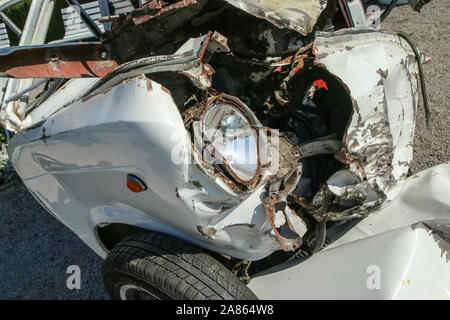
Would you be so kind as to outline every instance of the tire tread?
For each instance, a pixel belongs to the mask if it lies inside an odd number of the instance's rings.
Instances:
[[[207,254],[201,249],[174,237],[156,232],[145,232],[130,236],[122,241],[113,248],[105,260],[102,269],[102,274],[106,287],[112,298],[116,297],[105,277],[110,273],[124,273],[140,278],[166,293],[175,299],[184,299],[193,300],[202,299],[225,300],[233,299],[246,300],[253,300],[257,299],[253,292],[233,274],[215,259]]]

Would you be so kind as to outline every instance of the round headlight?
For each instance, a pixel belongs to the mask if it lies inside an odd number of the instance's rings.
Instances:
[[[217,101],[207,108],[202,118],[202,129],[205,142],[213,146],[214,154],[214,163],[222,167],[226,172],[230,176],[239,183],[253,183],[258,176],[260,168],[258,150],[258,135],[256,129],[255,117],[253,113],[249,115],[251,111],[233,103],[221,100],[223,101]]]

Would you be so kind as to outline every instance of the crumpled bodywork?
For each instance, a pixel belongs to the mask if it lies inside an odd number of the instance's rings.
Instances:
[[[241,10],[257,17],[265,19],[269,21],[280,28],[285,28],[295,30],[301,34],[305,35],[311,32],[320,14],[325,8],[327,3],[326,0],[317,1],[305,0],[286,0],[282,2],[271,0],[258,1],[240,0],[223,0],[227,3]],[[169,11],[185,7],[196,5],[201,8],[207,1],[201,0],[165,1],[153,0],[144,4],[142,8],[137,10],[133,14],[133,23],[140,24],[152,19],[152,11],[158,11],[158,15],[163,14]]]
[[[311,32],[320,14],[325,9],[327,1],[293,0],[278,1],[274,0],[256,1],[242,0],[225,0],[229,3],[255,16],[266,19],[280,28],[286,28],[294,30],[301,34],[305,35]]]
[[[325,222],[363,217],[395,196],[407,174],[411,159],[417,99],[417,61],[409,45],[398,37],[384,32],[354,29],[331,33],[316,33],[313,43],[299,35],[310,32],[325,3],[313,1],[295,1],[296,10],[282,8],[275,2],[185,0],[166,3],[155,1],[131,13],[104,18],[112,22],[112,32],[103,46],[120,65],[101,78],[73,79],[58,88],[42,103],[26,114],[17,114],[10,105],[2,109],[1,121],[9,129],[17,132],[9,147],[10,158],[26,185],[49,210],[64,221],[71,220],[76,226],[78,234],[93,238],[92,230],[103,224],[115,223],[119,216],[133,213],[134,225],[180,236],[203,247],[240,259],[259,260],[278,250],[295,251],[304,244],[316,241],[311,235],[315,226],[324,226]],[[234,165],[233,158],[243,153],[220,154],[223,150],[210,136],[204,137],[208,116],[220,107],[232,111],[242,119],[230,125],[245,127],[245,136],[240,132],[232,138],[253,142],[254,149],[242,152],[255,158],[256,162],[248,166]],[[130,173],[145,181],[149,187],[143,196],[129,194],[120,179]],[[216,124],[222,130],[226,125],[219,119]],[[234,26],[237,22],[243,22],[241,31]],[[84,180],[93,182],[84,187]],[[210,157],[203,158],[205,149]]]
[[[349,167],[335,173],[313,200],[314,214],[318,219],[341,219],[351,217],[361,217],[387,200],[392,200],[398,194],[401,181],[407,176],[413,153],[412,143],[414,135],[415,117],[417,106],[417,85],[418,73],[416,57],[405,41],[393,35],[375,32],[358,33],[348,30],[331,35],[321,34],[317,36],[313,46],[316,57],[316,63],[323,65],[346,85],[352,97],[353,113],[344,138],[342,149],[337,156]]]
[[[279,2],[266,0],[258,2],[251,1],[219,0],[214,1],[202,0],[160,1],[153,0],[147,3],[142,7],[130,13],[107,17],[103,17],[102,21],[112,22],[112,31],[107,35],[109,39],[105,44],[118,61],[123,62],[133,58],[138,58],[149,54],[166,54],[173,51],[177,44],[186,40],[204,33],[206,29],[215,30],[226,36],[233,45],[233,52],[240,56],[252,56],[262,58],[268,55],[274,56],[285,50],[295,50],[301,40],[298,35],[310,34],[320,14],[326,5],[326,1],[287,1]],[[239,24],[239,28],[234,27]]]
[[[245,259],[258,260],[281,247],[271,232],[273,227],[266,221],[266,214],[261,203],[265,188],[258,187],[250,194],[238,194],[228,186],[220,176],[210,179],[196,162],[190,163],[173,161],[173,152],[192,153],[192,144],[170,92],[159,84],[144,77],[138,77],[121,82],[105,92],[74,103],[50,117],[40,126],[15,135],[8,148],[10,158],[25,184],[48,210],[85,238],[89,236],[95,226],[118,216],[126,216],[128,212],[138,212],[141,218],[137,226],[159,225],[166,232],[173,233],[181,231],[189,241],[226,254]],[[149,189],[141,195],[130,194],[122,180],[130,172],[148,183]],[[132,107],[122,109],[124,102]]]
[[[353,109],[343,139],[336,150],[325,144],[326,153],[333,153],[343,163],[343,168],[330,177],[327,182],[313,198],[311,203],[299,202],[305,210],[319,220],[328,220],[361,217],[384,202],[391,187],[405,177],[412,152],[410,145],[414,127],[415,98],[416,63],[410,51],[394,36],[378,32],[361,32],[354,30],[331,35],[318,34],[313,45],[312,64],[324,68],[346,88]],[[280,248],[289,251],[297,249],[302,243],[302,237],[307,230],[307,225],[287,199],[296,195],[297,184],[302,181],[302,166],[294,166],[302,158],[302,144],[299,148],[287,140],[279,145],[278,156],[282,163],[275,171],[267,167],[266,172],[250,190],[240,190],[240,183],[215,170],[208,169],[202,161],[195,158],[193,164],[175,164],[171,172],[181,174],[171,177],[157,177],[166,187],[156,193],[170,203],[182,201],[184,210],[193,218],[191,232],[186,221],[182,229],[190,234],[204,237],[204,241],[236,250],[233,255],[257,260]],[[183,153],[195,155],[191,138],[184,128],[190,129],[190,122],[205,111],[188,108],[186,113],[177,115],[181,98],[151,80],[138,76],[144,73],[150,77],[166,70],[183,75],[200,91],[207,90],[214,84],[210,79],[213,73],[204,73],[206,64],[201,60],[213,33],[207,36],[189,41],[173,56],[146,58],[120,66],[112,75],[96,81],[86,89],[76,103],[64,101],[60,106],[60,111],[45,121],[43,125],[34,135],[47,151],[56,141],[61,149],[66,130],[76,130],[66,126],[64,118],[71,117],[76,126],[89,125],[83,119],[85,111],[75,121],[77,110],[100,110],[98,106],[112,100],[118,90],[144,90],[145,95],[150,94],[148,101],[160,100],[159,95],[172,97],[164,103],[166,110],[173,110],[178,130],[184,133],[180,136]],[[21,162],[14,165],[22,176],[26,165],[23,146],[15,150],[12,145],[13,154],[10,159]],[[99,122],[86,132],[93,130],[112,115],[106,109],[96,116]],[[359,66],[366,76],[363,81],[351,66],[354,60],[360,60]],[[50,99],[34,112],[56,110]],[[157,220],[165,221],[166,225],[177,226],[176,218],[168,220],[162,216]],[[116,114],[115,119],[122,121],[133,116],[128,108],[127,116]],[[212,41],[213,48],[228,52],[229,48]],[[57,154],[52,154],[52,162],[65,163],[63,159],[56,160]],[[303,145],[305,157],[313,153]],[[150,217],[159,217],[161,212],[151,212]],[[206,174],[213,184],[199,177]],[[304,65],[304,61],[299,59],[297,65]],[[75,141],[71,138],[67,142],[72,145]],[[127,80],[137,76],[141,80]],[[70,191],[77,187],[66,186]],[[73,84],[61,91],[68,91]],[[396,59],[387,59],[392,54]],[[126,150],[125,146],[114,146]],[[209,102],[198,106],[208,106]],[[71,181],[64,179],[66,185]],[[80,194],[81,202],[85,196]]]

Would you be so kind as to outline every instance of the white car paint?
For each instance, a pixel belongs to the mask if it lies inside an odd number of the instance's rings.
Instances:
[[[345,235],[327,248],[301,263],[294,261],[288,264],[280,265],[255,276],[249,286],[260,299],[450,299],[450,258],[449,239],[437,241],[430,230],[419,222],[424,221],[441,221],[450,233],[450,162],[423,171],[408,178],[399,197],[385,208],[378,210],[362,221]],[[379,286],[373,283],[374,277],[379,277]]]

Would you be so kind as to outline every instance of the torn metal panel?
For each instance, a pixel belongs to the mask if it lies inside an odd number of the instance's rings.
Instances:
[[[268,195],[263,201],[265,211],[268,219],[272,227],[272,231],[280,243],[281,247],[283,251],[295,251],[302,245],[303,241],[302,236],[307,232],[307,226],[303,219],[293,210],[288,205],[287,198],[297,186],[302,174],[302,165],[298,162],[300,158],[300,152],[288,143],[287,139],[278,144],[278,153],[274,153],[272,158],[277,158],[279,162],[278,171],[273,174],[268,184]]]
[[[84,93],[91,88],[94,83],[98,82],[98,78],[91,78],[83,79],[74,79],[70,80],[52,95],[42,104],[25,117],[26,118],[21,119],[14,113],[7,109],[0,111],[0,122],[9,130],[15,132],[24,131],[33,126],[43,121],[66,105],[68,105],[78,100]]]
[[[145,7],[129,13],[109,17],[107,21],[111,21],[113,26],[111,41],[105,43],[110,49],[116,59],[121,63],[153,54],[167,54],[173,52],[175,48],[189,38],[196,37],[200,34],[204,34],[210,30],[216,30],[230,39],[230,43],[233,43],[233,51],[240,56],[251,56],[265,59],[268,54],[273,56],[288,51],[294,51],[303,45],[302,38],[298,32],[292,29],[281,29],[267,20],[248,13],[240,7],[231,6],[225,1],[191,0],[189,1],[174,1],[151,7]]]
[[[124,63],[100,80],[97,86],[93,88],[90,94],[95,94],[122,81],[136,76],[140,74],[159,73],[167,71],[182,73],[188,77],[192,81],[194,85],[204,90],[211,86],[211,76],[214,71],[210,66],[202,61],[206,50],[214,52],[228,52],[229,48],[226,45],[226,40],[222,39],[222,43],[217,42],[213,37],[219,33],[210,31],[208,34],[192,39],[186,41],[175,53],[170,55],[152,56],[131,61]]]
[[[388,205],[374,210],[369,216],[362,220],[350,231],[341,238],[326,248],[326,250],[371,236],[407,226],[413,225],[420,221],[437,220],[444,220],[449,218],[450,210],[450,189],[446,187],[450,179],[450,163],[447,162],[420,172],[407,178],[399,196]]]
[[[210,31],[207,35],[196,38],[192,38],[189,40],[174,53],[177,54],[182,54],[188,52],[196,56],[199,63],[199,65],[189,70],[181,71],[181,73],[187,76],[195,86],[201,89],[206,89],[211,87],[211,77],[215,72],[213,68],[208,64],[203,62],[204,57],[207,50],[213,53],[218,53],[222,52],[226,53],[231,51],[227,43],[228,39],[216,31],[212,32]]]
[[[450,220],[431,220],[429,221],[425,221],[417,223],[411,226],[412,230],[421,229],[426,230],[436,243],[436,244],[441,250],[441,258],[445,259],[446,263],[450,263]]]
[[[178,9],[190,6],[198,3],[200,1],[194,0],[181,0],[166,6],[162,2],[158,1],[154,1],[146,4],[141,8],[134,10],[132,17],[133,22],[137,25],[147,22],[149,20],[164,14],[167,12],[173,11],[176,13]]]
[[[381,32],[361,31],[350,29],[331,34],[317,33],[313,48],[317,63],[323,66],[345,84],[353,100],[353,114],[343,141],[344,145],[338,157],[342,161],[348,165],[347,169],[335,173],[315,197],[312,204],[317,208],[315,215],[316,219],[337,220],[352,217],[361,217],[388,200],[395,198],[404,179],[407,175],[412,156],[412,143],[414,132],[417,103],[417,90],[418,68],[414,53],[408,44],[399,37]],[[358,61],[358,69],[354,70],[355,61]]]
[[[268,219],[272,226],[272,229],[274,233],[281,245],[282,250],[287,251],[294,251],[300,247],[303,241],[300,235],[299,236],[298,226],[295,227],[291,219],[302,220],[296,215],[291,213],[291,210],[287,207],[285,197],[277,193],[273,193],[264,200],[264,205]],[[304,227],[303,230],[303,235],[306,231],[306,225],[302,222]],[[281,217],[282,221],[279,221]]]
[[[182,0],[161,9],[156,9],[144,6],[129,13],[111,17],[112,29],[111,42],[107,44],[111,49],[111,52],[122,62],[148,55],[163,46],[168,45],[167,40],[171,37],[171,33],[177,30],[192,19],[203,7],[208,0]],[[190,38],[194,35],[185,38]]]
[[[313,31],[313,28],[316,23],[319,16],[326,7],[327,1],[325,0],[286,0],[282,1],[270,0],[259,1],[239,0],[225,0],[230,4],[260,18],[266,19],[278,27],[295,30],[301,34],[305,35]]]

